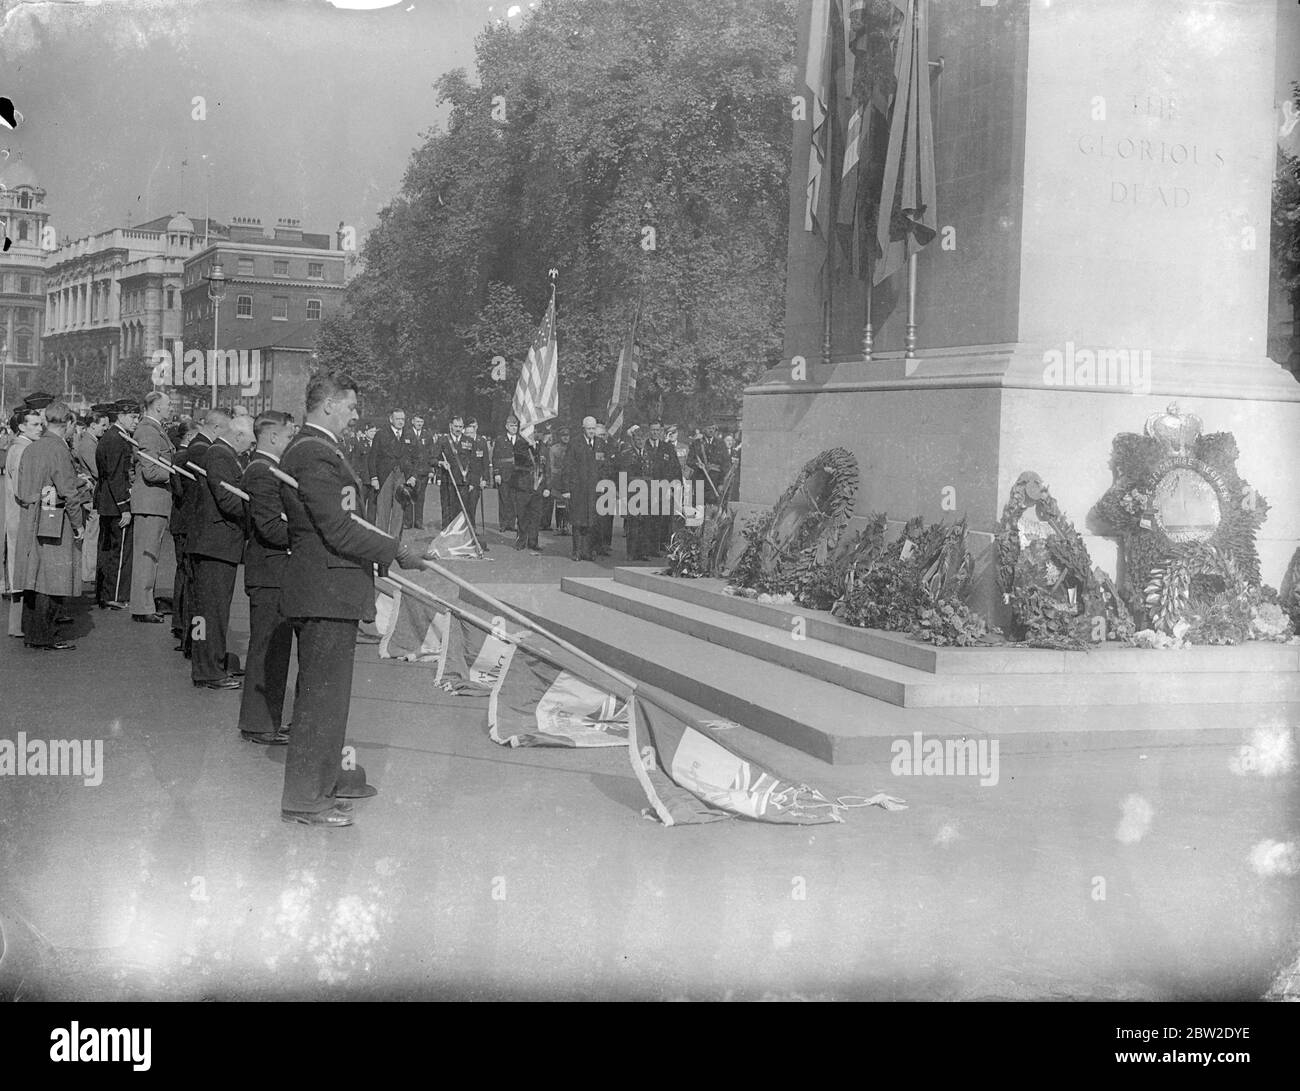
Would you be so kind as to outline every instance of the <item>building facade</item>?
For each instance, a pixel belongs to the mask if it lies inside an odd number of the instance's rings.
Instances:
[[[283,409],[302,420],[307,377],[322,319],[335,312],[341,303],[348,271],[342,236],[304,232],[297,219],[279,219],[271,232],[266,233],[257,217],[234,217],[226,235],[185,261],[182,294],[183,339],[187,350],[193,347],[255,353],[260,364],[253,394],[227,385],[219,391],[222,403],[245,405],[253,414],[267,408]],[[209,278],[219,263],[226,281],[225,297],[217,304],[209,298]],[[211,399],[187,388],[181,395],[203,405]]]
[[[222,224],[200,222],[196,225],[181,212],[130,228],[115,228],[62,245],[50,256],[46,275],[43,353],[63,368],[65,390],[71,394],[78,366],[110,385],[124,364],[148,370],[150,353],[166,346],[166,339],[180,337],[180,295],[185,261],[204,248],[207,236],[215,237],[226,230]]]
[[[45,206],[46,191],[39,186],[31,170],[19,159],[0,170],[0,217],[4,222],[3,233],[9,241],[9,248],[0,253],[0,404],[6,408],[32,390],[36,371],[41,361],[46,271],[54,241],[53,232],[48,223],[49,211]]]

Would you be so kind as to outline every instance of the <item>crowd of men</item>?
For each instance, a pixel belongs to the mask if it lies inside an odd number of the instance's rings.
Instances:
[[[176,652],[189,661],[192,685],[204,690],[241,691],[238,730],[250,743],[288,746],[281,810],[285,820],[323,828],[352,824],[351,800],[377,795],[362,769],[343,757],[356,642],[369,640],[358,627],[375,619],[374,573],[394,564],[416,569],[422,560],[409,541],[368,521],[386,485],[403,507],[402,527],[423,529],[427,486],[438,480],[442,527],[477,521],[484,489],[496,488],[501,532],[515,535],[515,548],[539,552],[539,530],[569,531],[573,560],[610,553],[614,516],[597,509],[602,484],[624,473],[626,482],[703,480],[706,504],[730,499],[739,450],[712,427],[684,446],[658,422],[612,437],[590,416],[575,435],[562,426],[525,439],[512,416],[494,444],[478,436],[475,420],[454,415],[441,435],[426,429],[424,417],[394,408],[382,426],[357,427],[357,385],[347,374],[326,371],[309,380],[302,427],[287,412],[210,408],[198,420],[176,419],[166,391],[94,406],[80,418],[50,394],[29,394],[0,432],[4,487],[1,589],[9,600],[8,633],[34,651],[73,651],[77,645],[64,637],[70,603],[93,581],[94,604],[101,610],[128,612],[135,624],[170,625]],[[628,558],[645,560],[666,550],[674,512],[624,516]],[[229,652],[229,616],[241,564],[249,603],[250,637],[245,662]],[[159,562],[170,533],[177,565],[170,596],[158,593]],[[284,723],[290,659],[296,643],[298,663],[292,725]]]

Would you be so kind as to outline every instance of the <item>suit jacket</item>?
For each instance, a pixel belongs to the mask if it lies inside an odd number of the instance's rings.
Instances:
[[[120,428],[113,424],[100,440],[95,451],[97,478],[95,493],[95,508],[102,517],[118,516],[131,510],[131,470],[133,450]]]
[[[131,508],[135,515],[169,516],[172,508],[171,474],[163,468],[142,458],[137,455],[131,494]],[[162,461],[170,461],[175,448],[157,420],[147,416],[141,418],[133,437],[141,450]]]
[[[511,485],[516,491],[524,493],[539,493],[550,488],[549,477],[549,453],[543,445],[531,445],[521,436],[517,436],[513,444],[513,458],[511,474]]]
[[[188,444],[180,453],[177,462],[197,480],[182,477],[181,515],[175,524],[174,532],[185,536],[187,541],[197,533],[197,508],[203,486],[202,476],[188,464],[203,467],[207,450],[213,441],[204,434],[196,432]]]
[[[393,433],[392,427],[386,424],[377,431],[370,454],[370,477],[377,478],[381,489],[393,469],[399,470],[403,482],[415,474],[411,434],[407,429],[400,438]]]
[[[471,439],[462,432],[458,438],[454,438],[449,434],[440,438],[437,455],[440,474],[447,476],[448,470],[440,464],[445,461],[450,468],[450,478],[459,488],[463,488],[468,484],[476,487],[484,475],[478,444],[483,441]]]
[[[675,446],[666,440],[662,440],[657,443],[648,442],[647,446],[650,462],[650,472],[653,479],[659,480],[680,481],[682,477],[682,467]]]
[[[408,427],[405,434],[410,444],[412,473],[418,478],[425,477],[432,471],[436,458],[437,444],[433,433],[426,427],[417,435],[414,430]]]
[[[388,565],[396,558],[398,541],[359,526],[351,517],[352,512],[360,513],[362,483],[347,462],[334,438],[323,430],[307,423],[289,444],[282,459],[283,471],[297,480],[297,490],[282,484],[281,496],[288,519],[290,555],[283,574],[281,605],[286,616],[293,618],[327,618],[372,621],[375,617],[375,595],[372,564]]]
[[[280,490],[280,481],[269,470],[278,463],[270,456],[261,452],[255,452],[243,474],[241,487],[251,496],[248,505],[249,518],[244,581],[246,588],[281,587],[289,553],[289,531]]]
[[[518,437],[518,432],[513,438],[508,433],[504,433],[498,437],[493,446],[492,469],[494,475],[501,475],[503,483],[508,483],[514,467],[515,457],[515,442]]]
[[[222,486],[222,481],[237,487],[241,477],[236,452],[225,440],[217,439],[207,449],[202,464],[207,474],[206,480],[199,474],[194,527],[187,541],[188,553],[237,564],[243,559],[246,527],[246,514],[243,500]]]
[[[571,494],[568,506],[569,517],[572,525],[579,527],[592,525],[596,518],[596,492],[599,481],[610,476],[613,469],[609,462],[606,442],[603,437],[595,437],[590,448],[585,436],[580,436],[570,442],[561,472],[560,492],[567,492]]]

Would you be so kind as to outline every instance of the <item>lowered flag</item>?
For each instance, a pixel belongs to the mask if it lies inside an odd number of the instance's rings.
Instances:
[[[425,555],[425,559],[450,559],[458,557],[480,557],[480,552],[464,513],[460,511],[450,525],[431,541]]]
[[[558,417],[558,388],[555,291],[552,286],[551,296],[546,313],[530,348],[519,378],[512,404],[512,411],[519,423],[519,433],[531,442],[533,430],[538,423]]]
[[[874,271],[873,282],[877,284],[905,266],[909,258],[931,241],[937,232],[936,183],[930,101],[927,0],[893,0],[898,7],[907,4],[896,54],[896,89],[890,117],[888,145],[879,207],[878,242],[881,258]]]
[[[494,631],[485,624],[459,613],[450,623],[448,636],[435,681],[445,690],[463,696],[491,695],[502,676],[514,645],[524,634],[511,634],[502,629]]]
[[[607,413],[607,434],[612,437],[623,427],[624,406],[632,401],[635,394],[640,362],[636,347],[636,334],[639,323],[640,305],[639,301],[619,354],[612,394]]]
[[[375,624],[380,637],[378,649],[381,658],[418,661],[439,659],[446,645],[450,615],[419,598],[396,591],[377,593]]]
[[[502,671],[489,702],[488,719],[489,737],[496,743],[512,746],[605,747],[628,745],[630,711],[628,703],[565,669],[527,646],[517,645],[508,650]]]

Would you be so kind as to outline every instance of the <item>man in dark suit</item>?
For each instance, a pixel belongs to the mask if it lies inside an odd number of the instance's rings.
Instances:
[[[539,532],[544,505],[550,497],[550,483],[548,479],[548,453],[541,442],[534,444],[520,434],[515,437],[511,487],[515,498],[519,527],[515,546],[516,550],[528,549],[535,555],[540,555]]]
[[[415,483],[411,486],[410,517],[407,523],[417,529],[423,529],[424,511],[427,487],[435,464],[436,444],[433,434],[425,428],[425,418],[417,412],[412,416],[408,434],[412,472]]]
[[[469,490],[478,485],[479,477],[470,475],[477,471],[476,441],[466,434],[462,417],[458,415],[451,418],[448,435],[441,437],[437,454],[439,470],[442,476],[442,528],[446,529],[461,510],[465,510],[467,519],[471,518],[473,510],[469,505]]]
[[[507,417],[504,434],[497,439],[494,445],[493,472],[498,491],[498,503],[499,525],[502,533],[514,533],[517,529],[517,517],[514,491],[511,483],[514,466],[514,444],[518,434],[518,420],[513,414]]]
[[[658,514],[646,516],[649,529],[648,549],[651,556],[660,556],[665,552],[670,542],[673,513],[665,502],[675,481],[680,486],[682,469],[675,445],[666,438],[662,422],[656,421],[650,425],[649,458],[650,482],[652,493],[660,499],[660,509]]]
[[[408,491],[415,485],[414,468],[414,454],[409,433],[405,430],[406,414],[401,408],[393,408],[388,416],[388,427],[379,429],[375,436],[370,453],[370,485],[377,492],[383,488],[393,470],[398,472],[400,483]],[[406,504],[404,500],[403,505],[405,524]]]
[[[592,560],[599,519],[596,502],[598,482],[608,475],[609,468],[604,439],[596,436],[597,423],[594,417],[588,416],[582,421],[582,434],[572,442],[566,452],[561,475],[560,487],[562,494],[568,501],[568,513],[572,534],[572,560]]]
[[[246,517],[243,500],[226,486],[238,487],[241,476],[238,459],[253,443],[252,418],[245,416],[231,418],[205,452],[202,465],[205,475],[200,475],[195,521],[187,548],[193,562],[194,616],[192,622],[192,682],[198,689],[239,689],[242,681],[230,673],[227,666],[229,612],[237,571],[244,554]]]
[[[134,432],[139,419],[139,407],[125,398],[114,405],[114,421],[97,446],[95,454],[97,477],[95,504],[100,520],[96,582],[96,602],[102,608],[125,609],[130,595],[132,555],[131,472],[133,448],[126,438]]]
[[[272,474],[295,431],[292,417],[280,411],[263,411],[254,422],[256,448],[242,477],[242,488],[249,495],[248,508],[249,519],[244,582],[250,605],[250,635],[239,721],[241,737],[263,745],[285,745],[289,737],[281,729],[293,635],[292,625],[281,609],[281,586],[288,555],[288,527],[278,479]]]
[[[174,456],[178,465],[187,470],[193,479],[181,477],[180,514],[175,524],[174,539],[180,548],[176,564],[182,574],[177,581],[181,586],[180,601],[174,603],[173,632],[179,629],[180,650],[188,660],[193,654],[192,625],[195,603],[194,580],[194,558],[190,555],[189,544],[197,534],[197,510],[202,491],[205,487],[201,473],[206,453],[218,433],[231,419],[224,409],[213,408],[206,413],[183,451]]]
[[[483,494],[492,476],[492,451],[486,439],[478,435],[478,421],[474,418],[469,418],[466,423],[459,451],[468,484],[464,491],[464,500],[471,522],[477,520],[484,505]],[[470,444],[467,454],[466,441]]]
[[[314,374],[306,390],[306,424],[288,445],[282,461],[283,472],[296,480],[296,489],[284,484],[281,491],[288,520],[290,553],[282,582],[282,609],[292,620],[297,642],[299,670],[281,806],[283,820],[314,826],[339,827],[352,825],[350,799],[374,796],[378,790],[365,782],[364,768],[344,768],[342,757],[348,719],[358,622],[376,618],[372,564],[418,567],[418,558],[406,544],[361,526],[352,518],[359,506],[362,481],[342,455],[338,438],[356,414],[356,382],[345,373],[333,371]]]

